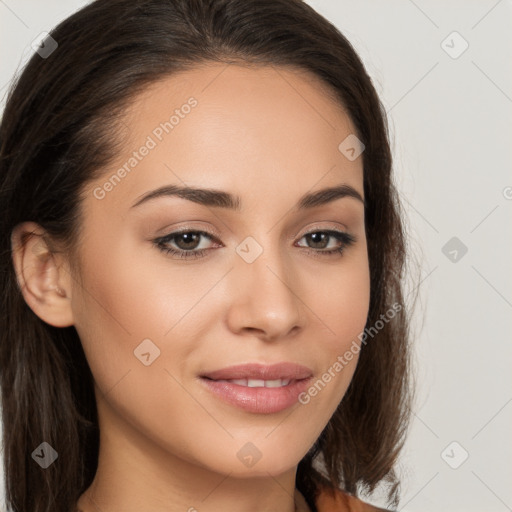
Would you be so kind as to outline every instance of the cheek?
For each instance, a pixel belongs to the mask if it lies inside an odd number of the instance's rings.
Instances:
[[[322,364],[320,371],[299,401],[310,409],[310,413],[326,423],[342,399],[351,381],[358,362],[361,345],[360,339],[365,327],[369,310],[370,292],[370,280],[368,262],[364,255],[358,255],[344,267],[340,265],[339,272],[331,272],[330,280],[318,275],[318,282],[324,283],[322,290],[317,289],[317,293],[311,295],[311,308],[315,308],[318,318],[318,324],[324,334],[319,339],[318,351]]]
[[[119,248],[101,248],[97,240],[91,241],[88,247],[97,249],[84,252],[80,271],[81,283],[73,293],[72,305],[76,329],[80,337],[88,362],[97,384],[103,392],[108,390],[127,372],[142,365],[135,352],[144,340],[152,340],[152,358],[163,349],[161,340],[164,333],[170,329],[175,322],[174,318],[185,307],[180,305],[183,295],[179,299],[168,293],[169,287],[165,280],[153,278],[149,267],[133,256]],[[141,347],[148,348],[147,342]]]
[[[356,255],[346,265],[340,264],[339,270],[331,271],[329,276],[318,276],[318,283],[323,283],[322,288],[317,288],[317,292],[313,296],[312,308],[314,307],[320,323],[325,327],[327,334],[323,336],[325,352],[331,356],[341,354],[351,346],[354,339],[359,343],[358,337],[365,327],[369,310],[370,294],[370,278],[367,258]]]
[[[195,341],[207,337],[221,307],[215,293],[206,295],[208,291],[214,288],[223,272],[198,272],[186,271],[164,256],[149,258],[139,250],[123,245],[100,249],[99,240],[90,241],[89,247],[95,248],[83,254],[81,272],[82,286],[78,286],[73,295],[73,309],[76,328],[82,343],[88,363],[97,385],[102,392],[106,392],[123,379],[121,387],[129,386],[128,381],[138,383],[136,387],[153,394],[156,389],[161,393],[165,389],[176,397],[181,396],[177,382],[163,370],[168,370],[179,382],[183,382],[189,369],[187,361],[194,360],[196,350],[200,348]],[[127,396],[132,401],[130,407],[135,411],[143,410],[143,398],[136,402],[137,391],[133,389]],[[180,406],[184,411],[186,404],[185,400]],[[154,405],[159,402],[155,395]]]
[[[74,306],[78,324],[84,329],[88,328],[93,324],[100,325],[105,330],[119,333],[119,338],[124,339],[128,336],[133,340],[148,338],[161,338],[172,330],[194,306],[210,285],[204,279],[198,280],[191,272],[184,272],[174,263],[169,263],[165,257],[151,259],[138,248],[120,246],[107,251],[91,251],[83,257],[84,264],[81,269],[82,285],[77,291]]]
[[[165,273],[135,257],[119,257],[112,251],[107,258],[92,252],[83,258],[87,263],[82,266],[81,273],[83,285],[73,295],[75,325],[97,388],[98,408],[105,424],[113,425],[119,415],[138,430],[145,432],[158,443],[184,455],[197,449],[187,443],[194,443],[196,427],[201,425],[220,436],[219,426],[191,397],[186,381],[186,368],[182,364],[196,348],[190,341],[195,335],[193,318],[198,300],[215,282],[191,282],[183,272]],[[198,419],[191,424],[190,418]]]

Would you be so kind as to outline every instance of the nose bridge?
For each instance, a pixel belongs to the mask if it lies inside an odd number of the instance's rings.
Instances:
[[[236,247],[237,256],[234,275],[235,281],[232,309],[238,312],[236,316],[240,323],[239,328],[248,327],[264,330],[268,335],[277,336],[280,332],[281,336],[301,322],[301,311],[300,302],[296,288],[297,280],[293,286],[292,266],[287,265],[286,257],[278,243],[271,242],[271,236],[259,236],[261,242],[254,237],[249,236]]]
[[[278,289],[285,288],[286,294],[290,293],[288,279],[292,270],[290,266],[286,264],[286,256],[282,253],[281,248],[277,242],[273,241],[271,235],[264,236],[259,235],[258,240],[252,236],[248,236],[238,245],[236,249],[239,259],[236,264],[239,270],[240,279],[247,279],[247,284],[252,280],[251,286],[255,286],[256,289],[269,287]]]

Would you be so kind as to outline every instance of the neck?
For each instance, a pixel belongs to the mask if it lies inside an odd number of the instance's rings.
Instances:
[[[235,477],[231,474],[221,474],[165,451],[139,432],[123,424],[123,428],[100,429],[100,449],[97,472],[91,485],[78,501],[77,508],[83,512],[112,512],[118,510],[125,512],[138,512],[142,509],[154,512],[246,512],[296,512],[305,510],[303,498],[295,491],[296,466],[277,476],[266,475],[250,478]]]

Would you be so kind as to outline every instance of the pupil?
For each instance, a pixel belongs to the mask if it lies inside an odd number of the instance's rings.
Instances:
[[[198,242],[192,239],[197,238],[197,234],[191,233],[184,233],[179,236],[179,239],[184,239],[185,241],[185,248],[189,249],[193,247],[188,247],[191,245],[193,246]],[[187,238],[189,239],[187,242]]]
[[[325,238],[328,236],[324,233],[315,233],[308,235],[313,242],[313,244],[318,244],[318,243],[322,244],[322,240],[316,240],[314,239],[321,238]],[[325,243],[325,240],[324,241]]]

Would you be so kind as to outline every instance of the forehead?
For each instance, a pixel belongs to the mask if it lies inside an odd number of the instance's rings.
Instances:
[[[103,182],[119,168],[124,168],[122,181],[109,194],[109,203],[115,195],[119,201],[136,198],[147,190],[169,183],[227,189],[244,196],[243,190],[269,198],[280,190],[297,197],[321,181],[318,188],[346,183],[362,191],[362,157],[351,161],[338,149],[341,142],[355,133],[354,125],[341,104],[335,100],[334,92],[316,76],[307,71],[281,66],[246,66],[217,63],[203,65],[168,77],[150,85],[130,103],[122,120],[122,150],[110,168],[99,181]]]
[[[317,76],[308,71],[289,66],[224,64],[220,63],[206,63],[188,70],[182,71],[153,83],[133,101],[126,111],[125,124],[132,128],[138,126],[147,130],[144,120],[163,118],[167,119],[191,97],[197,98],[200,108],[194,110],[195,117],[205,116],[202,120],[215,117],[216,122],[229,121],[234,125],[237,121],[253,128],[286,128],[280,136],[296,135],[300,132],[311,136],[314,131],[320,135],[347,129],[354,133],[355,129],[342,104],[337,100],[335,91]]]

